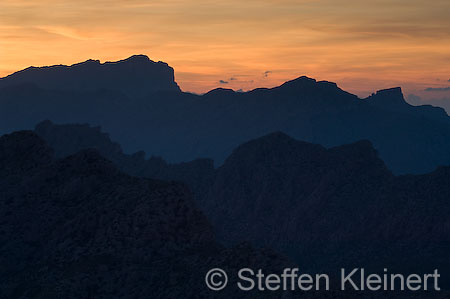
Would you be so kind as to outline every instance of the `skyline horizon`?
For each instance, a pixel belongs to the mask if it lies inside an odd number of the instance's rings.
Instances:
[[[336,82],[344,89],[364,98],[376,90],[399,86],[416,101],[442,100],[450,106],[450,67],[448,50],[450,46],[450,22],[447,14],[450,4],[447,0],[436,0],[431,4],[424,0],[396,1],[376,0],[369,2],[353,0],[261,0],[219,2],[215,0],[156,0],[150,3],[144,0],[119,1],[115,0],[79,1],[75,4],[68,0],[5,0],[0,3],[0,77],[32,65],[72,64],[92,58],[108,61],[113,61],[139,53],[145,53],[154,59],[165,61],[176,69],[176,78],[183,90],[201,94],[218,86],[249,90],[259,87],[274,87],[300,74],[319,79]]]
[[[213,90],[221,88],[232,90],[236,92],[247,92],[262,88],[274,88],[280,86],[285,83],[304,77],[312,79],[318,82],[322,81],[334,83],[341,89],[357,96],[362,99],[366,98],[379,91],[387,90],[397,88],[401,89],[406,101],[409,103],[408,98],[410,95],[415,96],[415,94],[410,93],[408,94],[405,87],[401,85],[393,85],[381,87],[376,87],[372,90],[368,90],[363,93],[354,92],[351,88],[345,88],[342,84],[337,81],[324,79],[323,78],[319,79],[308,74],[294,74],[292,78],[287,78],[279,82],[273,82],[272,84],[259,86],[253,86],[248,89],[239,88],[239,86],[232,86],[231,82],[216,82],[215,87],[211,87],[202,91],[191,90],[183,88],[184,85],[182,81],[177,80],[177,69],[165,60],[155,60],[147,54],[139,53],[141,54],[133,54],[129,56],[115,60],[103,60],[95,58],[90,58],[85,60],[67,64],[60,63],[54,64],[32,65],[4,74],[0,73],[0,80],[21,72],[31,68],[45,68],[62,66],[63,67],[71,67],[91,61],[99,62],[99,64],[115,63],[125,61],[134,57],[143,56],[156,63],[160,62],[165,63],[174,70],[175,81],[183,92],[201,95],[205,94]],[[446,89],[450,89],[450,78],[449,81],[449,87],[440,88],[436,88],[440,91],[446,91]],[[419,92],[426,92],[433,91],[434,88],[427,88]]]
[[[31,299],[152,298],[279,299],[366,299],[450,299],[450,73],[450,0],[130,0],[0,0],[0,251],[0,298]],[[435,275],[434,288],[426,281]],[[326,287],[313,287],[315,279]]]

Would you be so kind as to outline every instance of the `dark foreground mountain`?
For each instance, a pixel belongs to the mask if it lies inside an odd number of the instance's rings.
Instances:
[[[318,145],[297,141],[282,133],[274,133],[247,143],[237,148],[218,170],[212,188],[202,203],[218,233],[218,238],[228,244],[244,239],[260,246],[269,246],[287,254],[305,268],[331,270],[341,267],[363,267],[380,271],[385,268],[410,273],[440,269],[448,286],[450,270],[450,167],[442,167],[429,174],[421,175],[394,176],[378,157],[370,142],[364,141],[328,149]]]
[[[450,272],[450,224],[448,217],[450,210],[450,168],[442,167],[430,174],[420,175],[394,176],[384,164],[369,141],[361,141],[353,144],[327,149],[319,145],[298,141],[278,132],[246,143],[237,148],[221,167],[215,170],[211,166],[204,168],[194,164],[170,165],[160,159],[162,168],[150,163],[143,158],[137,163],[122,162],[134,159],[122,153],[119,145],[112,142],[106,134],[87,125],[55,125],[47,121],[36,126],[36,133],[49,142],[61,158],[86,148],[95,148],[120,166],[126,171],[145,168],[139,175],[156,178],[164,172],[166,179],[173,179],[185,182],[195,190],[198,204],[212,221],[220,241],[230,245],[246,240],[258,246],[275,248],[299,263],[303,269],[333,273],[341,267],[365,267],[379,272],[385,268],[406,272],[428,272],[438,269],[445,273]]]
[[[235,284],[221,293],[209,292],[205,285],[204,275],[210,268],[220,267],[230,272],[230,282],[234,282],[232,274],[243,266],[279,271],[289,263],[285,259],[268,250],[255,250],[245,244],[227,249],[218,244],[214,239],[211,226],[192,201],[190,193],[184,185],[180,184],[132,177],[122,173],[110,162],[93,150],[85,150],[64,159],[54,160],[52,150],[35,133],[24,131],[0,137],[0,298],[225,298],[255,298],[255,293],[239,293]],[[278,298],[280,294],[259,294],[263,298]]]
[[[57,123],[88,123],[101,126],[123,145],[125,152],[143,150],[152,155],[161,156],[170,162],[190,161],[201,157],[214,159],[220,165],[238,144],[277,131],[282,131],[296,138],[330,147],[349,143],[364,139],[370,140],[390,169],[396,173],[423,173],[431,171],[440,165],[450,165],[450,119],[443,109],[429,106],[414,107],[406,103],[399,88],[381,91],[366,99],[361,99],[340,89],[333,83],[302,77],[272,89],[257,89],[249,92],[239,93],[224,89],[218,89],[201,96],[181,92],[173,79],[173,70],[163,63],[155,63],[143,56],[134,56],[123,61],[103,64],[91,61],[69,67],[62,66],[27,69],[0,80],[0,134],[20,129],[29,129],[42,120],[48,119]]]
[[[446,298],[446,293],[351,293],[345,292],[299,293],[243,292],[236,289],[236,271],[241,268],[263,269],[268,273],[281,273],[283,269],[293,264],[270,250],[256,250],[245,244],[226,249],[215,240],[212,227],[193,201],[190,193],[183,184],[132,177],[123,173],[93,149],[85,149],[61,159],[55,159],[53,150],[35,133],[24,131],[0,137],[0,298],[293,298]],[[388,172],[368,142],[327,150],[320,146],[296,141],[279,132],[241,146],[218,171],[216,180],[203,204],[213,218],[221,238],[230,243],[230,239],[250,240],[256,244],[270,244],[300,259],[302,269],[322,269],[325,262],[330,267],[340,267],[349,262],[359,265],[396,266],[391,260],[399,248],[404,248],[400,266],[407,260],[413,272],[435,267],[444,272],[448,269],[448,220],[442,215],[448,215],[448,203],[441,199],[450,196],[446,186],[436,191],[436,186],[448,185],[448,170],[442,169],[431,175],[396,178]],[[228,270],[231,286],[218,293],[207,290],[204,283],[204,274],[213,266]],[[385,197],[391,181],[405,180],[390,197]],[[369,201],[377,196],[372,192],[375,187],[380,188],[380,199],[377,203]],[[74,129],[79,132],[80,126],[63,126],[58,129]],[[421,250],[421,262],[415,263],[417,250]],[[79,140],[74,140],[79,148],[84,142],[81,133]],[[65,157],[61,145],[56,152]],[[434,196],[418,200],[429,192]],[[384,251],[376,250],[380,244],[384,245]],[[102,152],[108,147],[106,138]]]

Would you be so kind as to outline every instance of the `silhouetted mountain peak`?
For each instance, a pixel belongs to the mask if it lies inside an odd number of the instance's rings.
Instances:
[[[366,99],[378,105],[389,106],[404,105],[408,105],[404,98],[402,90],[400,87],[395,87],[393,88],[385,89],[377,91],[376,93]]]
[[[323,88],[326,87],[334,89],[339,89],[336,83],[322,80],[323,81],[318,81],[315,79],[306,76],[302,76],[292,80],[288,81],[281,85],[280,87],[304,87],[302,88],[309,87],[319,87]]]
[[[281,132],[275,132],[248,142],[238,147],[226,161],[222,168],[229,169],[230,167],[240,168],[259,169],[260,172],[263,169],[277,169],[282,166],[287,168],[312,169],[316,167],[328,167],[336,171],[356,173],[361,173],[358,177],[391,177],[391,173],[383,162],[379,157],[377,152],[370,141],[364,140],[349,144],[328,149],[320,145],[296,140]]]
[[[224,165],[237,163],[242,164],[249,164],[266,163],[269,161],[278,161],[274,163],[285,163],[283,161],[307,159],[312,155],[325,151],[325,148],[320,145],[299,141],[294,139],[282,132],[277,131],[256,139],[255,139],[243,144],[236,148],[226,161]]]
[[[384,89],[377,91],[376,95],[377,94],[380,95],[389,95],[402,96],[403,98],[403,95],[401,87],[394,87],[392,88]]]
[[[226,96],[231,94],[235,94],[235,91],[233,89],[221,88],[216,88],[206,93],[205,96]]]
[[[52,121],[48,120],[45,120],[41,122],[36,125],[35,130],[37,130],[37,128],[43,129],[46,128],[52,127],[54,125]]]
[[[319,98],[323,99],[327,99],[327,103],[336,103],[345,104],[349,100],[353,101],[357,99],[356,96],[344,91],[338,87],[336,83],[327,81],[318,81],[312,78],[306,76],[302,76],[298,78],[287,82],[286,82],[280,86],[272,89],[273,91],[277,91],[287,95],[299,95],[307,99],[313,100]]]
[[[55,156],[59,158],[65,157],[81,150],[86,149],[93,148],[103,153],[105,157],[110,158],[122,154],[122,150],[120,145],[111,141],[108,134],[101,132],[101,127],[92,127],[87,124],[69,125],[54,125],[50,120],[46,120],[35,126],[35,132],[52,146],[55,151]],[[66,145],[66,147],[58,146],[55,147],[55,144]]]
[[[367,140],[363,140],[350,144],[348,144],[336,147],[330,149],[329,152],[334,155],[345,158],[345,163],[351,165],[351,169],[357,169],[361,170],[365,173],[379,173],[386,176],[391,176],[391,172],[388,169],[384,163],[379,157],[377,150],[373,146],[371,142]]]
[[[307,77],[308,76],[302,76],[297,78],[286,82],[281,85],[280,87],[297,87],[314,86],[317,82],[315,79]]]
[[[133,55],[128,58],[127,58],[121,61],[123,61],[139,63],[147,62],[151,62],[150,58],[148,56],[141,54],[136,54],[138,55]]]
[[[89,59],[83,62],[77,63],[70,66],[72,67],[90,67],[97,66],[101,65],[101,64],[100,60],[97,60]],[[39,69],[39,67],[34,67],[35,69]],[[63,67],[65,66],[60,66]]]
[[[15,73],[4,78],[0,78],[0,88],[25,83],[32,83],[43,89],[60,90],[93,91],[93,90],[106,89],[120,91],[129,96],[145,96],[152,93],[160,91],[172,91],[179,92],[180,89],[174,79],[174,70],[165,63],[161,62],[154,62],[144,55],[135,55],[126,59],[114,62],[108,62],[102,63],[98,60],[89,60],[69,66],[59,65],[44,67],[31,67]]]

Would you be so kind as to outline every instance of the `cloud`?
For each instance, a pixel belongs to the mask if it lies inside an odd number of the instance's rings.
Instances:
[[[410,82],[416,85],[411,91],[431,87],[436,74],[448,74],[448,51],[450,40],[448,33],[450,0],[434,0],[431,6],[427,0],[379,0],[371,1],[349,0],[249,0],[245,1],[187,0],[77,0],[0,0],[0,77],[32,65],[73,64],[90,58],[111,61],[122,59],[136,53],[147,53],[154,60],[162,60],[174,67],[178,82],[183,89],[200,93],[215,87],[222,78],[235,88],[274,87],[289,78],[295,78],[299,71],[333,81],[337,81],[352,93],[364,93],[382,86],[390,86],[392,82]],[[417,73],[430,81],[415,78]],[[236,80],[227,78],[231,74]]]
[[[429,87],[431,88],[427,88],[423,91],[431,92],[436,91],[441,91],[445,92],[446,91],[450,91],[450,87],[437,88],[433,88]]]
[[[233,82],[231,81],[235,81],[241,83],[253,83],[253,79],[252,81],[242,81],[238,79],[235,77],[230,77],[229,79],[223,80],[219,80],[219,83],[222,84],[229,84]]]

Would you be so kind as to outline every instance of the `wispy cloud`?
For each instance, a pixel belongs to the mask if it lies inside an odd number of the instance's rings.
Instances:
[[[444,92],[446,91],[450,91],[450,87],[436,88],[428,87],[430,88],[427,88],[423,91],[431,92],[435,91],[439,92],[444,91]]]
[[[435,77],[447,78],[450,41],[450,19],[448,15],[450,0],[434,0],[431,6],[429,0],[375,0],[371,1],[351,0],[242,0],[217,1],[213,0],[30,0],[0,0],[0,77],[30,65],[71,64],[91,58],[103,61],[121,59],[136,53],[146,53],[154,60],[164,60],[174,67],[177,80],[184,90],[203,92],[215,87],[221,79],[236,88],[250,89],[263,86],[271,87],[304,74],[320,79],[336,81],[343,87],[353,92],[379,89],[406,83],[422,92],[425,87],[432,86]],[[246,74],[245,79],[236,74]]]
[[[263,74],[263,75],[266,79],[272,72],[273,71],[265,71]]]

